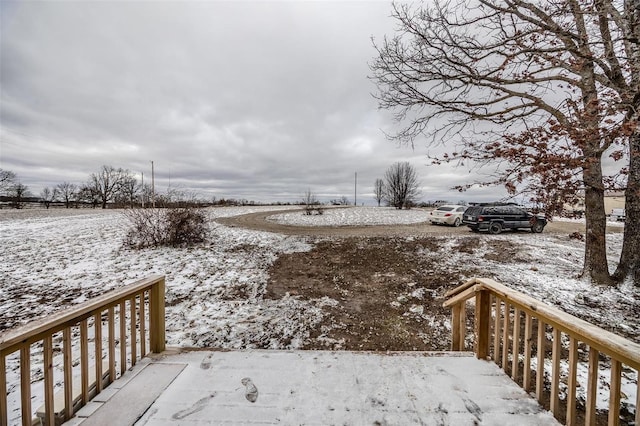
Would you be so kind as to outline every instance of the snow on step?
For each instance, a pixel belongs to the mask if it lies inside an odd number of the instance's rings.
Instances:
[[[225,352],[209,351],[189,352],[166,357],[153,363],[186,364],[184,368],[138,421],[137,425],[194,424],[305,424],[310,425],[349,424],[430,424],[447,425],[502,424],[536,425],[557,424],[551,414],[543,409],[493,363],[478,360],[471,356],[408,352],[386,354],[361,352],[283,351],[258,350]],[[123,389],[135,384],[135,377]]]

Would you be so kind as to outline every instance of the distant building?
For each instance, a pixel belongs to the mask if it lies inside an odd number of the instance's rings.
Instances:
[[[604,208],[607,215],[611,214],[613,209],[625,209],[625,196],[624,191],[606,191],[604,197]],[[564,204],[564,210],[565,214],[574,214],[579,212],[581,216],[585,209],[585,203],[584,196],[582,193],[578,198],[577,202],[573,204]]]
[[[605,209],[605,214],[610,215],[613,209],[625,209],[625,196],[624,191],[606,191],[604,199]]]

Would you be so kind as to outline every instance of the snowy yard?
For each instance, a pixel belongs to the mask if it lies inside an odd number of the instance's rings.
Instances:
[[[302,346],[311,329],[323,319],[323,308],[339,302],[327,297],[309,300],[289,296],[276,300],[264,298],[268,277],[268,268],[282,254],[311,250],[315,241],[309,237],[287,236],[224,226],[212,220],[216,218],[276,209],[272,207],[208,208],[211,233],[206,243],[191,248],[164,248],[133,251],[122,247],[127,220],[120,210],[0,210],[0,331],[15,327],[151,274],[167,275],[166,311],[167,344],[171,346],[294,349]],[[487,271],[487,275],[518,290],[640,343],[640,290],[627,283],[617,287],[601,288],[576,278],[582,263],[583,243],[558,234],[521,234],[481,235],[481,241],[472,254],[454,248],[473,235],[449,236],[438,253],[443,268],[456,269],[464,265]],[[306,226],[369,225],[407,224],[425,222],[425,212],[420,210],[403,211],[373,208],[328,209],[322,216],[305,216],[298,212],[284,212],[271,217],[272,221]],[[516,243],[520,250],[512,255],[525,261],[505,262],[492,254],[486,242],[488,238]],[[622,242],[621,232],[607,235],[611,269],[615,266]],[[635,376],[627,374],[622,380],[627,399],[633,406]],[[8,369],[17,368],[17,361],[7,360]],[[606,407],[606,397],[598,405]]]
[[[322,215],[305,215],[298,212],[287,212],[271,216],[269,219],[275,222],[288,225],[309,226],[342,226],[371,225],[388,225],[411,224],[423,222],[427,221],[427,216],[424,210],[413,209],[411,210],[398,210],[394,208],[360,207],[362,208],[333,208],[325,210]]]

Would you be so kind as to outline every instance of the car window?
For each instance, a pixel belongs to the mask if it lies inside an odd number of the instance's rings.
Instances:
[[[453,207],[444,206],[442,207],[437,208],[437,210],[442,211],[450,211],[454,209]]]
[[[465,211],[465,207],[459,207],[455,210],[458,212],[463,212]]]
[[[469,215],[474,216],[480,214],[482,214],[482,207],[470,207],[465,210],[465,215]]]

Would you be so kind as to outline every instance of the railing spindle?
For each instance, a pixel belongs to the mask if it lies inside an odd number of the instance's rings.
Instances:
[[[544,381],[545,359],[546,328],[546,325],[542,319],[538,318],[537,339],[537,358],[536,381],[536,396],[539,402],[543,400],[544,392]]]
[[[88,332],[88,320],[84,319],[80,324],[80,342],[81,348],[80,352],[81,374],[81,388],[82,392],[81,397],[82,405],[86,405],[89,400],[89,377]]]
[[[528,392],[531,386],[531,363],[532,341],[532,318],[529,314],[525,312],[525,324],[524,347],[524,354],[523,377],[523,388]]]
[[[518,308],[514,308],[513,331],[513,339],[512,352],[513,356],[512,361],[512,371],[511,376],[514,381],[518,382],[519,362],[519,357],[520,335],[520,311]]]
[[[126,303],[124,300],[120,303],[119,314],[119,327],[120,349],[120,375],[122,376],[125,372],[127,367],[126,358],[126,343],[127,339],[126,334]]]
[[[141,357],[147,356],[146,347],[146,325],[145,302],[145,293],[144,291],[140,293],[140,330],[141,352]]]
[[[621,379],[621,375],[622,365],[620,361],[612,358],[611,361],[610,393],[609,400],[608,426],[619,426],[620,401]]]
[[[589,353],[588,381],[586,397],[586,406],[585,425],[592,426],[596,424],[596,395],[598,380],[598,360],[599,354],[597,350],[591,347]]]
[[[502,332],[503,330],[502,341],[502,369],[506,371],[508,363],[509,344],[510,322],[510,305],[505,299],[504,308],[504,316],[503,325]]]
[[[465,351],[465,341],[467,333],[466,324],[466,302],[460,304],[460,320],[459,324],[460,346],[460,351]]]
[[[559,398],[560,367],[561,343],[561,335],[560,330],[556,327],[553,328],[552,343],[552,362],[551,385],[550,408],[555,417],[558,418],[560,413]]]
[[[8,414],[7,391],[7,387],[6,376],[4,373],[0,373],[0,426],[8,426]],[[6,371],[6,362],[4,353],[0,352],[0,372]]]
[[[108,309],[108,342],[109,372],[109,384],[116,380],[115,359],[115,316],[114,307],[110,306]]]
[[[52,336],[48,334],[44,339],[43,343],[44,373],[44,394],[45,416],[45,425],[55,425],[54,393],[53,361],[53,349]]]
[[[72,387],[73,375],[72,354],[71,339],[71,330],[69,326],[63,330],[63,352],[64,384],[65,420],[69,420],[73,415],[73,391]]]
[[[27,344],[20,349],[21,399],[22,408],[21,411],[23,425],[30,425],[32,416],[31,406],[30,361],[30,345]]]
[[[635,423],[636,425],[640,425],[640,370],[636,370],[636,379],[637,383],[636,390],[636,402],[635,419]]]
[[[567,398],[566,396],[567,405],[566,422],[567,426],[572,426],[576,424],[576,389],[577,385],[576,378],[577,373],[578,341],[574,337],[570,337],[568,376]]]
[[[102,378],[103,374],[102,369],[102,360],[103,356],[102,351],[102,312],[100,311],[94,314],[94,334],[95,366],[96,390],[96,394],[99,394],[102,390],[103,386]]]
[[[500,341],[501,325],[502,303],[501,299],[495,296],[495,306],[494,329],[494,338],[493,347],[494,345],[493,361],[497,364],[500,358]]]
[[[132,295],[134,296],[129,300],[130,308],[130,318],[131,354],[131,366],[134,366],[136,364],[137,352],[137,334],[136,330],[137,320],[137,310],[136,295]]]

